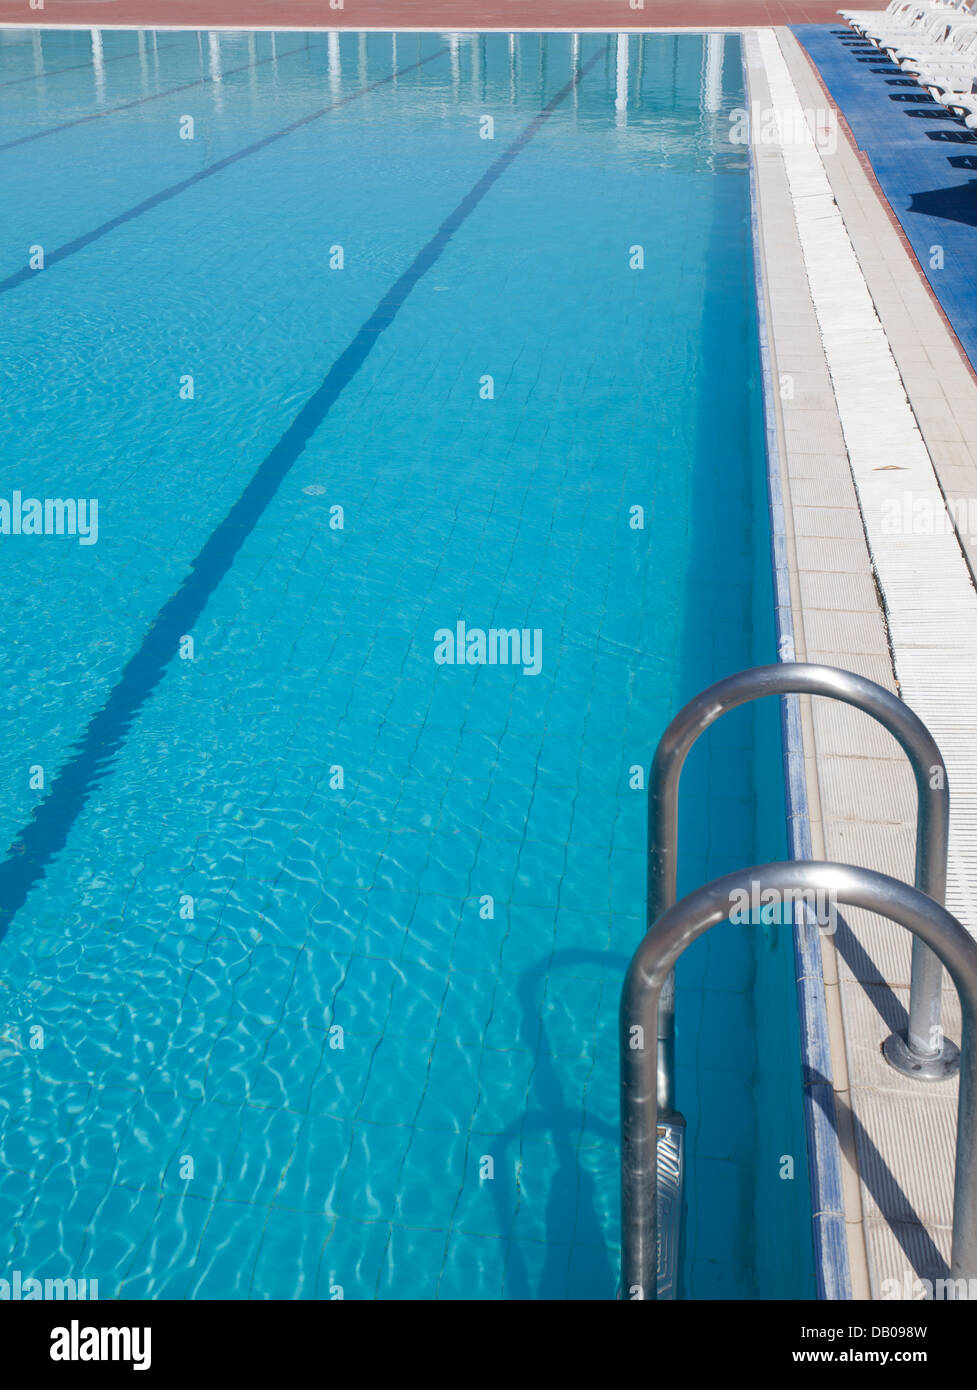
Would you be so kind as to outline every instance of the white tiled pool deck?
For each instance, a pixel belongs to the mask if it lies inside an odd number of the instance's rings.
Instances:
[[[945,504],[977,498],[977,454],[966,441],[977,434],[977,382],[849,139],[843,129],[835,150],[819,148],[810,135],[755,149],[773,379],[781,384],[781,460],[796,657],[856,671],[901,694],[930,728],[943,752],[952,795],[948,905],[972,933],[977,929],[977,742],[973,735],[973,694],[977,665],[977,593],[974,588],[975,537],[955,535]],[[911,943],[902,928],[853,910],[836,938],[821,937],[835,1097],[844,1168],[844,1199],[852,1293],[855,1299],[890,1297],[922,1278],[944,1279],[949,1256],[957,1083],[919,1083],[899,1075],[883,1059],[880,1045],[893,1030],[904,1031]],[[835,702],[805,702],[802,718],[814,857],[870,866],[912,882],[917,794],[907,760],[893,739],[864,714]],[[824,112],[830,103],[808,59],[788,29],[764,29],[744,36],[752,103],[786,112]],[[894,533],[886,517],[906,493],[937,520],[926,534]],[[960,1016],[956,993],[946,980],[943,1029],[959,1042]]]

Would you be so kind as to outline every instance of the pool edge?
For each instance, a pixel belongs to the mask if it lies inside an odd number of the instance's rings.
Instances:
[[[827,1006],[818,928],[812,923],[795,927],[794,944],[802,1061],[805,1121],[818,1296],[826,1301],[852,1298],[852,1284],[846,1236],[841,1147],[836,1125]],[[764,420],[770,547],[778,654],[780,661],[796,660],[794,609],[788,558],[780,439],[783,423],[773,382],[765,258],[760,225],[760,189],[753,142],[748,144],[755,298]],[[806,777],[800,696],[781,698],[781,728],[789,856],[795,859],[812,859],[811,814]],[[749,35],[744,32],[741,47],[744,90],[751,108],[755,97],[755,78],[749,62]]]
[[[857,671],[902,697],[926,721],[941,747],[952,794],[948,906],[977,935],[974,834],[977,829],[977,756],[967,715],[977,654],[973,543],[946,515],[949,504],[977,495],[977,457],[963,443],[977,426],[977,388],[954,339],[896,229],[878,187],[796,34],[778,26],[750,37],[758,75],[790,131],[772,143],[760,138],[757,162],[774,194],[769,208],[761,195],[761,215],[772,285],[774,355],[786,441],[782,462],[799,657]],[[909,996],[909,938],[884,918],[852,910],[821,942],[854,1299],[938,1298],[950,1257],[956,1082],[923,1086],[888,1067],[881,1048],[887,1033],[904,1029]],[[833,702],[801,702],[814,856],[866,865],[906,881],[913,880],[916,798],[905,757],[878,729]],[[935,513],[931,526],[888,525],[886,508],[908,497],[927,496]],[[948,1036],[959,1039],[961,1020],[957,993],[944,982],[942,1022]],[[838,122],[838,140],[814,139],[826,119]]]

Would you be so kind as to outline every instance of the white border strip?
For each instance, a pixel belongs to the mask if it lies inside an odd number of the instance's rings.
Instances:
[[[763,30],[758,37],[774,105],[792,138],[781,144],[805,263],[872,560],[885,603],[896,674],[902,696],[929,727],[941,748],[952,793],[947,906],[977,936],[977,741],[974,716],[977,685],[977,596],[931,461],[805,116],[775,33]],[[916,516],[925,519],[918,535]]]
[[[456,36],[503,33],[578,34],[689,34],[758,32],[754,26],[723,26],[655,27],[620,24],[597,27],[575,26],[552,28],[503,24],[459,30],[444,26],[409,25],[405,26],[377,26],[350,24],[328,25],[283,25],[173,24],[52,23],[16,22],[0,22],[0,30],[34,30],[44,33],[62,31],[86,31],[177,32],[197,33],[220,32],[242,34],[263,32],[280,33],[379,33],[387,34],[434,33]]]

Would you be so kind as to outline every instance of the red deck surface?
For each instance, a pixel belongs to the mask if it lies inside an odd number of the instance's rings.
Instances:
[[[31,10],[28,0],[0,0],[0,23],[58,25],[132,25],[149,28],[165,25],[190,28],[213,26],[327,28],[428,28],[479,29],[586,28],[612,31],[625,28],[704,28],[832,22],[843,0],[683,0],[644,0],[643,9],[631,9],[628,0],[345,0],[342,9],[331,9],[327,0],[44,0],[44,10]],[[884,8],[884,0],[861,0],[865,8]]]

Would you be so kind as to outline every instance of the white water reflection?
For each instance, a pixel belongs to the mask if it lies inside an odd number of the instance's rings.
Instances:
[[[338,98],[341,90],[342,76],[340,45],[340,40],[338,32],[330,30],[327,40],[328,70],[330,90],[334,98]]]
[[[701,104],[704,112],[715,113],[721,109],[722,101],[723,73],[725,42],[723,34],[714,33],[706,36],[702,83]]]
[[[93,28],[91,31],[92,58],[96,97],[97,104],[100,106],[104,105],[106,92],[103,43],[100,30]]]
[[[220,37],[218,33],[211,30],[208,34],[208,74],[211,79],[215,108],[219,114],[223,114],[224,110],[223,76],[221,64]]]
[[[626,127],[627,123],[629,47],[627,34],[619,34],[617,38],[616,61],[616,96],[615,101],[616,119],[615,123],[619,128]]]

